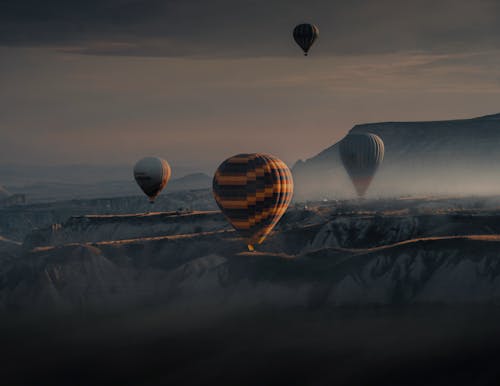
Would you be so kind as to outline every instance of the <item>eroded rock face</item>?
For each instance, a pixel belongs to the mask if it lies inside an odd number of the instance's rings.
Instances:
[[[34,231],[25,238],[25,246],[31,248],[39,246],[59,245],[73,243],[96,242],[110,240],[120,240],[181,234],[191,234],[224,229],[228,229],[229,225],[220,212],[168,212],[133,215],[106,215],[76,216],[61,224],[55,224],[46,228]]]
[[[487,303],[497,301],[499,288],[500,258],[498,253],[500,229],[500,214],[495,210],[450,210],[469,201],[461,200],[450,206],[450,199],[437,204],[426,199],[412,203],[409,209],[398,209],[399,201],[392,204],[398,210],[384,211],[387,202],[371,202],[372,212],[359,204],[319,203],[294,205],[287,213],[274,232],[258,249],[258,253],[244,253],[244,245],[219,212],[174,212],[133,215],[99,215],[74,217],[62,224],[32,233],[23,246],[5,239],[0,244],[0,310],[123,308],[154,304],[185,308],[198,306],[245,307],[253,305],[323,307],[356,304],[394,304],[447,302],[454,303],[466,302]]]
[[[358,204],[351,202],[330,202],[310,205],[296,204],[289,209],[276,228],[276,235],[271,242],[266,242],[260,249],[272,252],[282,252],[294,255],[325,247],[357,248],[365,248],[394,243],[416,237],[500,233],[500,226],[497,220],[500,214],[496,209],[490,210],[456,209],[460,208],[471,208],[477,205],[476,201],[468,199],[446,199],[435,201],[425,200],[391,200],[393,209],[386,200],[369,201]],[[129,239],[208,232],[232,228],[219,211],[175,211],[138,214],[73,216],[61,223],[56,223],[44,228],[32,231],[25,239],[25,247],[30,248],[71,243],[125,240]],[[485,198],[479,204],[495,207],[498,202],[491,198]]]
[[[201,304],[225,307],[242,307],[256,305],[321,307],[358,304],[394,304],[448,302],[452,303],[471,302],[489,303],[497,301],[500,289],[500,238],[496,235],[497,216],[480,214],[452,215],[392,216],[372,215],[335,217],[330,219],[313,211],[310,215],[292,212],[288,215],[301,221],[283,226],[262,245],[257,253],[242,253],[244,247],[234,231],[222,227],[207,231],[123,240],[69,243],[23,250],[0,271],[0,306],[3,310],[16,309],[79,309],[132,307],[147,304],[158,304],[175,307],[194,307]],[[198,223],[200,213],[179,216],[166,216],[166,225],[178,230]],[[207,213],[204,218],[210,224],[217,224],[218,213]],[[116,219],[101,218],[103,226],[114,224]],[[136,219],[141,227],[146,227],[141,219]],[[484,236],[459,236],[472,233]],[[301,227],[300,222],[309,223]]]
[[[2,309],[106,309],[153,304],[176,307],[193,307],[199,304],[227,307],[240,307],[260,305],[317,307],[360,304],[457,303],[496,303],[500,298],[500,237],[450,237],[423,239],[370,249],[346,250],[326,248],[294,256],[274,253],[241,253],[242,245],[232,232],[218,232],[194,236],[162,238],[146,241],[96,243],[92,245],[78,244],[37,249],[27,253],[8,269],[1,271],[0,305]]]

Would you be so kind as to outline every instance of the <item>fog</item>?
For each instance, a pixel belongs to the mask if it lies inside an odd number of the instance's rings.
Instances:
[[[481,165],[465,167],[457,167],[432,164],[427,165],[419,164],[414,168],[409,165],[389,167],[384,165],[379,170],[375,176],[365,196],[368,199],[400,198],[406,196],[449,196],[456,197],[479,196],[495,196],[500,192],[500,181],[496,167],[492,164],[487,167]],[[326,199],[356,199],[357,195],[351,180],[344,168],[340,167],[335,169],[304,175],[298,175],[295,181],[295,193],[294,198],[295,202]]]

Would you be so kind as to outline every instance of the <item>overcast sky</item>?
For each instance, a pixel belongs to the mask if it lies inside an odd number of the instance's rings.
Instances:
[[[0,2],[0,163],[49,164],[130,164],[143,155],[159,155],[176,165],[209,172],[222,160],[235,153],[263,151],[275,154],[290,164],[298,159],[312,156],[339,139],[356,123],[391,120],[427,120],[471,117],[500,112],[500,1],[483,0],[373,0],[369,1],[297,0],[185,0],[179,1],[83,0],[7,1]],[[315,22],[320,29],[320,37],[307,59],[303,57],[290,36],[294,25],[304,21]]]

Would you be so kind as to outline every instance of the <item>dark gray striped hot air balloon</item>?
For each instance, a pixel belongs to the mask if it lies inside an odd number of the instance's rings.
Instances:
[[[293,32],[293,36],[296,43],[301,47],[304,52],[304,55],[307,56],[310,49],[319,35],[319,29],[315,25],[307,23],[303,23],[305,24],[300,24],[295,27]]]
[[[340,156],[343,164],[352,181],[357,192],[360,197],[364,196],[376,172],[384,157],[384,143],[380,137],[371,133],[349,133],[340,143]]]

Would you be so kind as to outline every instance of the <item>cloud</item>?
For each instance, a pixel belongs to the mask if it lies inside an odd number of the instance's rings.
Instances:
[[[292,165],[299,158],[309,158],[339,139],[356,123],[392,120],[424,120],[465,118],[498,112],[500,70],[497,65],[500,51],[483,54],[444,54],[404,53],[369,55],[344,55],[340,57],[311,57],[305,62],[303,57],[224,59],[157,58],[78,55],[48,52],[43,48],[2,48],[0,54],[4,60],[0,62],[0,104],[4,107],[0,121],[0,163],[129,163],[145,154],[165,155],[169,161],[184,165],[195,165],[208,173],[232,153],[258,151],[273,153]]]
[[[50,46],[76,53],[100,55],[155,56],[175,57],[179,56],[224,57],[284,56],[296,54],[296,48],[291,40],[290,31],[294,24],[304,21],[312,21],[320,25],[321,35],[314,52],[318,55],[371,54],[407,51],[457,52],[497,48],[500,34],[500,7],[495,0],[423,0],[419,1],[385,0],[374,1],[350,0],[278,0],[271,2],[264,0],[214,0],[209,2],[200,0],[167,1],[157,0],[81,0],[77,1],[51,0],[45,1],[28,0],[20,2],[4,2],[0,7],[0,44],[12,46]]]

